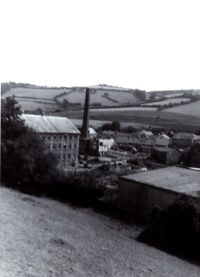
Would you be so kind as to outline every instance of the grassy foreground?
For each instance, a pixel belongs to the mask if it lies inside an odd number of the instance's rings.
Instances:
[[[44,198],[32,197],[6,188],[0,187],[0,207],[1,211],[0,218],[0,236],[1,238],[0,249],[1,260],[0,265],[0,276],[4,277],[9,276],[39,276],[43,277],[58,276],[146,276],[174,276],[178,277],[191,276],[199,276],[200,272],[200,268],[196,266],[141,243],[135,240],[141,230],[137,225],[129,226],[119,221],[97,213],[90,209],[74,207]]]

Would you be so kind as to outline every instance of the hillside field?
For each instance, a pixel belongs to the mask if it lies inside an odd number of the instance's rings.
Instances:
[[[200,117],[200,101],[195,101],[197,102],[193,102],[188,104],[175,107],[169,108],[166,109],[165,112],[170,113],[176,113],[180,115],[189,115],[196,116]]]
[[[200,127],[200,116],[194,116],[176,113],[174,112],[169,112],[165,110],[159,112],[156,108],[144,107],[131,107],[127,108],[97,109],[91,109],[90,114],[90,119],[94,120],[111,121],[118,121],[131,125],[135,125],[148,126],[155,127],[155,126],[168,128],[169,129],[176,129],[182,131],[186,131],[196,132]],[[83,115],[83,111],[72,112],[66,113],[67,116],[71,118],[81,119]]]
[[[17,276],[24,277],[62,277],[66,276],[73,277],[81,277],[85,276],[90,277],[132,277],[168,277],[172,276],[181,277],[198,277],[200,274],[200,268],[197,266],[137,241],[136,238],[143,227],[136,224],[128,225],[107,215],[104,215],[89,208],[79,208],[55,201],[43,198],[32,197],[6,188],[0,187],[0,235],[1,239],[0,248],[0,277],[13,277]]]
[[[44,88],[32,87],[26,86],[28,87],[17,87],[11,88],[7,91],[2,94],[2,99],[6,98],[5,97],[14,95],[24,110],[34,111],[38,108],[42,108],[46,111],[53,111],[61,107],[63,100],[67,100],[69,104],[77,104],[83,107],[85,99],[85,87],[63,88]],[[90,104],[93,106],[98,106],[102,107],[111,106],[136,105],[144,101],[142,91],[140,96],[137,91],[126,89],[122,89],[111,87],[97,87],[91,88],[90,99]],[[29,104],[26,102],[29,101]],[[49,105],[49,107],[46,106]]]

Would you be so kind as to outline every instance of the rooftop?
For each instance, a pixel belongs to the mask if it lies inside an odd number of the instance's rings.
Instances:
[[[146,172],[123,176],[122,179],[133,181],[143,184],[149,185],[160,188],[160,189],[169,190],[179,193],[183,193],[194,196],[200,195],[198,193],[200,190],[200,171],[184,168],[173,166],[172,167],[168,167],[160,169],[151,170]]]
[[[65,133],[76,134],[80,134],[79,130],[75,127],[75,126],[68,118],[64,117],[49,116],[39,115],[26,114],[22,114],[21,117],[25,122],[25,123],[28,127],[33,128],[36,132],[41,133]]]
[[[200,139],[200,137],[194,134],[186,132],[178,132],[180,133],[175,133],[173,137],[173,138],[178,139]]]

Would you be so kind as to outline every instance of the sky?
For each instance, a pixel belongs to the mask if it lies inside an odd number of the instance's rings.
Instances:
[[[87,86],[99,84],[104,84],[149,90],[174,89],[200,89],[200,1],[195,0],[58,0],[0,0],[0,8],[1,12],[0,21],[1,37],[0,50],[0,82],[8,81],[25,82],[39,85],[56,86]]]

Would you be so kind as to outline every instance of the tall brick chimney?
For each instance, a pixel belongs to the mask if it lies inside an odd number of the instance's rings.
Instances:
[[[85,103],[84,109],[83,120],[81,132],[81,138],[84,139],[89,139],[89,113],[90,97],[90,92],[89,88],[86,88]]]

